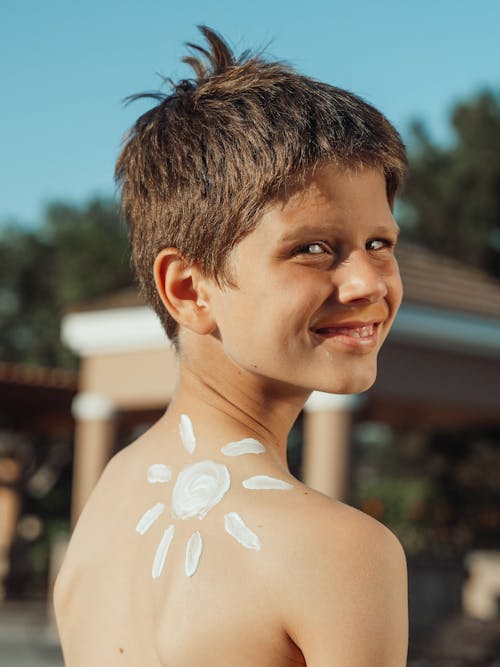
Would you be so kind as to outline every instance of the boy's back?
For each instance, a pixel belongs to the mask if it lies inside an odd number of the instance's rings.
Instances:
[[[375,381],[378,354],[401,304],[402,289],[394,250],[398,231],[391,209],[404,178],[406,158],[401,138],[380,112],[350,93],[305,77],[282,65],[254,57],[235,58],[224,41],[212,31],[202,27],[209,48],[191,47],[205,58],[188,57],[197,79],[180,81],[169,94],[152,95],[159,103],[138,119],[126,141],[116,171],[140,285],[178,351],[178,383],[165,416],[137,443],[118,455],[105,472],[76,529],[55,591],[56,610],[67,667],[106,665],[198,667],[307,665],[311,667],[402,667],[407,657],[406,561],[400,544],[392,533],[370,517],[306,488],[289,474],[286,461],[287,435],[312,390],[346,395],[366,391]]]
[[[336,664],[322,661],[321,650],[332,659],[332,644],[337,643],[339,664],[388,666],[399,662],[379,661],[372,653],[377,643],[360,648],[364,662],[341,662],[343,644],[349,645],[349,633],[363,629],[363,611],[357,604],[378,604],[364,585],[375,571],[378,583],[383,585],[388,562],[405,559],[393,534],[368,516],[311,490],[296,480],[267,452],[227,458],[218,448],[206,448],[199,441],[193,455],[184,450],[177,430],[162,420],[137,442],[112,459],[85,510],[76,531],[56,591],[59,624],[68,665],[118,665],[182,667],[204,666],[273,667],[306,664],[302,650],[311,652],[310,666]],[[187,465],[207,459],[227,466],[231,486],[221,501],[202,518],[176,519],[171,516],[171,497],[177,475]],[[224,515],[236,511],[260,541],[260,549],[242,547],[225,529]],[[203,547],[196,572],[188,577],[185,572],[185,545],[194,531],[201,532]],[[168,525],[175,525],[174,535],[159,578],[153,578],[151,572],[156,549]],[[404,593],[395,573],[396,596],[400,598],[399,628],[394,627],[394,617],[378,618],[397,637],[405,634]],[[262,474],[294,486],[281,489],[246,489],[243,480]],[[142,536],[134,529],[146,510],[163,501],[167,508]],[[146,483],[146,476],[151,463],[167,463],[173,476],[168,483]],[[378,600],[387,612],[388,590],[380,590]],[[325,629],[315,625],[326,610]],[[370,609],[369,625],[378,619]],[[350,627],[354,617],[359,627]]]

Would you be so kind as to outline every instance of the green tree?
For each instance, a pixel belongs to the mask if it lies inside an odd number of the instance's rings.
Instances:
[[[450,115],[455,140],[449,145],[440,146],[432,140],[422,123],[417,122],[412,125],[410,136],[410,176],[403,197],[401,216],[404,236],[436,251],[464,261],[500,275],[500,95],[487,89],[470,99],[456,105]]]
[[[133,281],[129,264],[126,231],[119,218],[116,205],[112,200],[94,199],[81,207],[62,203],[53,203],[46,208],[41,225],[33,231],[13,225],[3,228],[0,238],[0,360],[56,366],[71,366],[76,362],[60,341],[61,317],[68,308],[80,302],[92,299],[104,293],[131,285]]]

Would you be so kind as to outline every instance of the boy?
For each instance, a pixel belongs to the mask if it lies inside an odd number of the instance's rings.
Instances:
[[[202,56],[186,58],[198,79],[178,82],[171,95],[153,95],[159,103],[137,121],[118,160],[116,172],[130,234],[134,263],[144,292],[178,351],[179,371],[175,395],[164,416],[139,440],[114,457],[106,469],[75,530],[55,592],[56,611],[67,666],[282,667],[301,664],[310,667],[401,667],[406,664],[408,622],[405,555],[395,535],[369,516],[307,488],[289,473],[286,460],[286,436],[310,392],[355,393],[368,389],[375,379],[377,355],[400,305],[402,291],[394,250],[398,232],[391,210],[406,169],[405,151],[398,134],[380,113],[354,95],[300,75],[284,65],[246,56],[236,60],[218,34],[202,27],[210,50],[191,45]]]

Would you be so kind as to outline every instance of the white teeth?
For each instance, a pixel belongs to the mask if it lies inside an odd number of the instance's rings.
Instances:
[[[374,327],[373,323],[368,325],[363,326],[356,328],[345,327],[331,328],[327,328],[318,330],[319,333],[334,333],[334,334],[347,336],[355,338],[363,338],[372,336],[374,333]]]
[[[367,337],[373,334],[373,327],[371,326],[364,326],[366,327],[362,327],[359,331],[359,337]]]
[[[359,329],[355,329],[351,330],[353,332],[349,335],[351,335],[356,338],[362,338],[371,336],[373,333],[373,328],[372,324],[367,326],[361,327]]]

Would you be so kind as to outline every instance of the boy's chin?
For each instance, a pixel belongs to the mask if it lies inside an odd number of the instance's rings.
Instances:
[[[372,387],[376,379],[376,369],[372,372],[367,372],[357,375],[351,374],[343,378],[333,378],[317,384],[314,388],[314,390],[333,394],[358,394],[366,391]]]

